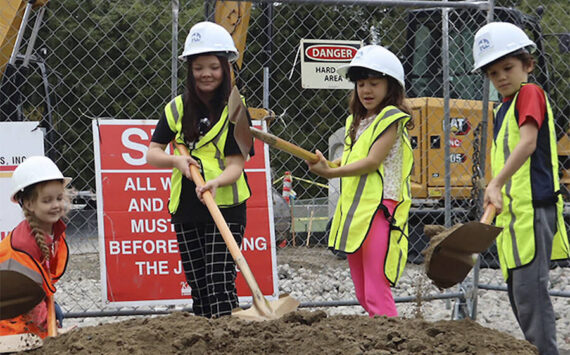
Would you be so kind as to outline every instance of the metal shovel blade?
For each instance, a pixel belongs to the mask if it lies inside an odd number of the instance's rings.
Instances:
[[[427,276],[434,281],[439,288],[447,288],[451,287],[465,279],[468,274],[475,264],[477,259],[477,254],[472,254],[457,252],[447,249],[439,249],[430,261],[429,268],[427,271]]]
[[[287,294],[282,294],[278,299],[273,301],[265,300],[265,306],[261,307],[255,305],[245,310],[237,307],[232,313],[232,316],[249,321],[263,321],[277,319],[290,312],[296,311],[300,303],[298,300]]]
[[[0,289],[0,320],[13,318],[29,311],[44,299],[45,293],[41,286],[30,278],[23,274],[12,270],[0,270],[0,285],[3,285]]]
[[[483,252],[490,247],[503,228],[490,225],[495,213],[495,208],[490,204],[486,209],[484,214],[480,222],[472,221],[460,226],[456,226],[431,238],[430,244],[433,244],[426,255],[426,272],[428,277],[440,288],[448,288],[464,280],[475,264],[479,253]]]
[[[233,86],[228,102],[228,115],[230,122],[234,123],[234,137],[246,162],[248,160],[252,145],[253,145],[253,137],[250,131],[250,121],[248,117],[248,112],[241,98],[241,96],[236,86]]]
[[[465,224],[454,231],[445,239],[440,244],[441,248],[449,249],[464,253],[482,253],[490,247],[497,236],[499,235],[503,228],[498,227],[476,221],[472,221]]]
[[[4,336],[0,336],[0,353],[10,353],[30,350],[38,348],[43,346],[43,341],[38,335],[30,333],[25,333],[21,334],[9,335]]]

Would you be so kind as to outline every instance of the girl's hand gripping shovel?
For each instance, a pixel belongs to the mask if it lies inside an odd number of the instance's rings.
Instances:
[[[462,225],[458,225],[440,233],[431,238],[429,247],[425,250],[425,264],[427,276],[440,288],[448,288],[464,280],[476,262],[478,254],[488,249],[492,244],[503,228],[490,225],[495,215],[496,211],[495,207],[490,203],[486,208],[480,222],[472,221]]]
[[[263,295],[252,273],[220,211],[210,191],[206,191],[201,195],[232,256],[239,269],[246,281],[252,293],[253,306],[247,310],[237,309],[233,311],[232,315],[246,320],[261,321],[275,319],[279,318],[285,314],[296,310],[300,302],[288,295],[281,295],[278,300],[268,301]],[[193,181],[198,186],[202,186],[205,184],[204,180],[196,166],[190,164],[190,170]],[[174,143],[181,155],[190,155],[187,147],[178,143]]]

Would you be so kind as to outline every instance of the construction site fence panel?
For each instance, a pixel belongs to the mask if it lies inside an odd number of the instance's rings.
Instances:
[[[349,112],[351,89],[310,88],[311,83],[303,83],[307,56],[299,51],[304,40],[358,41],[385,46],[400,58],[406,71],[406,92],[414,123],[410,136],[414,150],[413,199],[409,222],[409,263],[393,295],[402,302],[417,296],[418,283],[423,295],[468,295],[463,290],[480,285],[490,293],[505,286],[494,247],[481,255],[477,281],[471,273],[464,284],[441,294],[424,275],[422,252],[429,242],[422,229],[429,224],[450,226],[480,218],[485,182],[490,180],[489,151],[493,139],[491,108],[500,98],[482,74],[472,73],[472,45],[475,32],[489,20],[511,21],[522,27],[537,44],[536,67],[530,78],[548,91],[556,123],[562,193],[565,200],[566,230],[570,222],[570,145],[569,132],[570,103],[568,45],[570,18],[566,1],[511,0],[507,1],[307,1],[255,2],[221,20],[231,25],[247,24],[241,67],[234,66],[237,84],[249,107],[269,110],[268,132],[311,151],[320,150],[330,161],[340,156],[344,135],[343,127]],[[230,2],[172,0],[168,1],[52,0],[44,6],[35,43],[31,43],[40,10],[34,7],[23,30],[16,20],[0,43],[3,92],[2,120],[40,121],[45,131],[45,151],[73,181],[73,208],[69,214],[67,235],[72,252],[67,274],[59,283],[58,301],[65,313],[75,316],[162,313],[165,307],[128,307],[117,310],[102,304],[101,287],[92,120],[97,119],[158,119],[167,103],[184,90],[187,67],[178,59],[191,25],[216,16],[216,9]],[[303,160],[270,147],[279,283],[281,291],[290,292],[302,302],[326,302],[333,306],[356,300],[344,255],[333,255],[327,248],[327,236],[339,192],[338,179],[328,181],[309,172]],[[327,289],[310,294],[291,280],[315,280],[307,272],[318,274]],[[322,61],[322,70],[331,70],[321,77],[321,85],[347,82]],[[283,197],[283,175],[288,171],[292,176],[293,197],[287,202]],[[552,280],[552,293],[568,298],[570,285]],[[20,49],[13,57],[10,39],[23,31]],[[8,1],[8,5],[24,11],[21,1]],[[568,260],[552,266],[568,267]]]

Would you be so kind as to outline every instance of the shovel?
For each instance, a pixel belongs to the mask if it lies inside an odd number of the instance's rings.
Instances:
[[[228,118],[234,125],[234,137],[242,155],[246,161],[249,160],[249,155],[253,142],[253,138],[249,128],[250,128],[250,121],[248,111],[243,102],[240,94],[236,86],[233,86],[228,101]]]
[[[228,102],[229,120],[235,124],[234,132],[234,136],[242,153],[246,157],[244,150],[249,142],[251,148],[252,140],[252,136],[275,148],[279,149],[302,159],[315,163],[319,160],[317,155],[298,146],[269,133],[264,132],[260,130],[250,126],[246,108],[241,99],[239,92],[234,85]],[[332,168],[339,167],[334,163],[327,160],[327,164]]]
[[[453,227],[446,231],[444,231],[431,238],[430,245],[426,250],[426,254],[425,263],[427,276],[440,288],[448,288],[464,280],[467,275],[476,263],[478,254],[488,249],[492,244],[503,228],[490,225],[495,215],[496,211],[495,207],[490,203],[486,208],[484,214],[479,222],[473,221]]]
[[[269,133],[264,132],[253,127],[250,127],[249,129],[252,135],[256,138],[275,148],[279,149],[299,158],[306,160],[312,163],[315,163],[319,161],[319,159],[317,155],[298,146]],[[332,162],[327,160],[328,166],[332,168],[336,168],[339,166]]]
[[[43,346],[43,341],[38,335],[31,333],[25,333],[21,334],[16,334],[12,335],[0,336],[0,353],[11,353],[30,350],[38,348]]]
[[[231,254],[247,283],[252,293],[253,306],[247,310],[237,309],[232,312],[233,316],[246,320],[259,321],[277,319],[290,312],[295,311],[300,303],[292,297],[286,294],[280,296],[278,300],[268,301],[263,295],[251,271],[232,234],[211,193],[207,191],[202,194],[203,199]],[[192,179],[197,186],[202,186],[205,184],[204,180],[196,166],[190,164],[190,170]],[[175,146],[182,155],[189,155],[188,147],[175,142]]]
[[[45,298],[45,293],[40,285],[29,277],[19,272],[11,270],[0,270],[0,285],[11,285],[8,287],[1,287],[0,296],[0,320],[10,319],[25,313],[31,310]]]
[[[2,270],[0,273],[0,285],[10,285],[10,287],[2,287],[0,294],[0,319],[4,320],[16,317],[30,311],[46,297],[45,292],[39,284],[24,274],[11,270]],[[38,335],[31,333],[25,333],[2,336],[0,336],[0,353],[6,353],[30,350],[38,348],[43,345],[43,340]],[[48,336],[57,336],[57,329],[53,296],[47,296],[47,318]]]

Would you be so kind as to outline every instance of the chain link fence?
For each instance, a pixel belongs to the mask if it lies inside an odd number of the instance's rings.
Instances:
[[[366,44],[381,44],[397,54],[405,65],[407,94],[410,99],[415,127],[410,133],[414,145],[413,202],[410,219],[409,263],[420,264],[423,260],[422,252],[428,241],[422,230],[425,224],[451,225],[480,218],[484,181],[490,178],[488,155],[492,137],[491,108],[499,96],[492,88],[486,89],[481,75],[471,74],[473,35],[489,19],[513,22],[522,27],[538,45],[537,66],[532,80],[542,85],[550,95],[559,139],[560,170],[566,204],[566,229],[570,220],[570,143],[568,118],[570,114],[569,63],[568,59],[570,18],[565,0],[553,0],[545,4],[537,0],[474,2],[446,2],[432,1],[300,1],[252,2],[242,68],[236,68],[237,82],[250,107],[271,109],[276,115],[269,122],[269,132],[311,151],[319,149],[331,160],[337,157],[329,138],[341,129],[348,114],[349,90],[302,89],[298,52],[301,39],[328,39],[361,40]],[[68,235],[72,253],[68,274],[60,284],[62,306],[69,315],[82,317],[94,312],[109,311],[101,303],[96,211],[94,159],[91,123],[96,118],[127,119],[158,119],[165,104],[184,89],[185,68],[176,58],[192,25],[205,19],[214,20],[215,6],[223,6],[224,2],[175,0],[165,1],[53,0],[32,10],[18,55],[12,56],[9,40],[1,42],[2,87],[1,120],[39,120],[46,133],[46,154],[55,160],[67,176],[73,176],[74,207],[70,214]],[[318,256],[321,266],[336,265],[343,257],[326,252],[327,229],[338,192],[338,182],[325,180],[309,173],[304,162],[278,150],[270,149],[276,204],[277,250],[278,264],[282,268],[281,250],[305,260]],[[481,257],[482,285],[490,289],[502,289],[504,285],[495,250],[491,249]],[[292,172],[295,195],[291,207],[281,199],[282,177],[286,171]],[[553,291],[562,296],[570,296],[570,285],[553,283]],[[394,294],[401,300],[415,296],[405,287],[397,287]],[[8,0],[7,6],[23,13],[26,2]],[[406,270],[403,280],[407,286],[414,284],[419,276]],[[330,299],[340,305],[347,295],[333,292]],[[9,23],[10,36],[17,36],[19,23]],[[309,301],[310,296],[298,291],[300,301]],[[237,13],[238,23],[249,14]],[[33,39],[36,19],[38,23],[37,39]],[[427,287],[427,293],[437,294],[437,289]],[[159,308],[151,307],[148,312],[159,312]],[[457,297],[455,290],[446,295]]]

